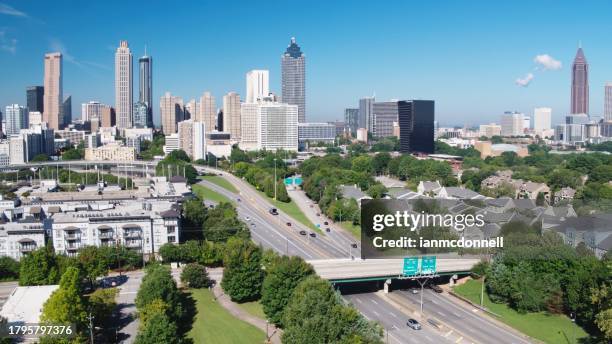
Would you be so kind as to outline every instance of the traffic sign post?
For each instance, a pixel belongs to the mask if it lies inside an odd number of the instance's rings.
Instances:
[[[420,273],[430,275],[435,273],[436,271],[436,256],[425,256],[421,258],[421,266]]]
[[[411,277],[417,280],[421,287],[420,298],[420,305],[421,313],[423,313],[423,296],[424,286],[429,278],[435,277],[436,269],[436,256],[424,256],[422,257],[405,257],[403,263],[403,268],[402,272],[404,277]]]

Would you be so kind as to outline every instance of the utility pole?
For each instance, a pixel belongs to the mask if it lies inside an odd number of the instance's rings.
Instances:
[[[277,198],[277,178],[276,161],[278,159],[274,158],[274,199],[276,202]]]
[[[93,320],[94,318],[91,312],[89,312],[88,318],[89,322],[90,338],[90,343],[93,344],[94,344],[93,324]]]

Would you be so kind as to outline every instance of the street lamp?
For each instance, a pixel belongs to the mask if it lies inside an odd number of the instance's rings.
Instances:
[[[278,159],[274,158],[274,199],[276,202],[277,198],[277,178],[276,161]]]

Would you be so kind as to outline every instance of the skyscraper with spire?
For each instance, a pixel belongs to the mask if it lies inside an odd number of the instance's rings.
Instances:
[[[147,105],[146,127],[153,128],[153,124],[152,101],[153,97],[152,92],[152,57],[148,56],[146,50],[146,45],[145,50],[144,56],[139,58],[139,102]]]
[[[306,122],[305,103],[305,56],[301,51],[300,47],[298,46],[294,37],[292,37],[290,44],[281,58],[282,96],[282,102],[298,106],[298,122]]]
[[[588,64],[583,52],[581,45],[579,45],[572,67],[571,105],[571,114],[589,114],[589,97]]]

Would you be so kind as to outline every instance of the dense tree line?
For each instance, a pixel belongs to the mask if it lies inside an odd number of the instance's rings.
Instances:
[[[197,181],[198,173],[192,165],[189,156],[182,150],[175,150],[169,154],[156,165],[156,175],[169,177],[176,176],[184,176],[189,184],[193,184]]]
[[[283,159],[284,152],[271,153],[267,153],[253,162],[244,152],[234,149],[232,152],[233,171],[236,176],[243,178],[258,190],[264,192],[268,197],[273,198],[276,190],[276,200],[283,202],[289,202],[291,201],[285,187],[283,180],[289,173],[289,170]],[[275,165],[276,167],[276,180],[274,179],[275,173]]]
[[[495,255],[492,265],[478,265],[478,274],[485,274],[487,291],[493,301],[506,303],[519,312],[530,312],[547,311],[551,313],[576,314],[577,321],[591,333],[601,336],[612,324],[612,318],[605,307],[612,302],[612,296],[608,291],[612,282],[612,260],[609,256],[600,261],[587,249],[575,249],[565,244],[558,234],[549,231],[542,233],[538,227],[533,227],[520,222],[512,222],[502,227],[500,235],[504,236],[505,246]]]

